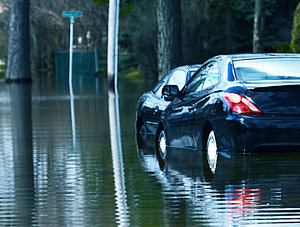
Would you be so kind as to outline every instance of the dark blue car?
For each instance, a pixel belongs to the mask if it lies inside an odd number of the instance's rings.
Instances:
[[[138,134],[141,133],[155,134],[158,126],[160,116],[166,107],[170,104],[171,100],[166,97],[162,94],[162,88],[166,85],[177,85],[178,89],[182,89],[187,82],[191,77],[193,73],[194,73],[199,69],[200,65],[184,65],[186,66],[181,66],[173,69],[166,75],[156,84],[152,90],[142,95],[139,100],[137,105],[136,124],[136,129]]]
[[[272,151],[281,149],[300,150],[300,54],[242,54],[240,55],[233,55],[217,56],[206,61],[202,66],[193,76],[181,91],[174,85],[165,86],[162,93],[169,99],[174,99],[161,116],[156,136],[156,148],[159,160],[164,163],[168,149],[179,148],[183,150],[202,150],[212,172],[216,169],[218,153],[227,154],[233,152],[240,152],[244,153],[267,150]]]

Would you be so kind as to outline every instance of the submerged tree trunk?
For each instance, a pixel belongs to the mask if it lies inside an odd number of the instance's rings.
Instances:
[[[170,70],[175,67],[179,65],[181,56],[181,21],[180,0],[158,0],[157,12],[158,34],[158,74],[160,79]]]
[[[10,12],[9,35],[8,58],[7,64],[6,77],[6,81],[23,80],[31,80],[30,69],[30,50],[29,27],[29,0],[10,0]]]
[[[255,0],[255,12],[254,21],[253,40],[253,52],[256,53],[260,53],[264,51],[264,37],[265,17],[265,0]]]

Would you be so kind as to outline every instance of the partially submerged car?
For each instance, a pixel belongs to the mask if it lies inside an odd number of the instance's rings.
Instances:
[[[217,158],[219,153],[243,152],[241,153],[267,150],[272,151],[280,149],[285,150],[300,149],[300,54],[242,54],[238,55],[227,55],[217,56],[206,61],[193,76],[181,91],[176,85],[165,85],[161,93],[170,99],[174,99],[161,116],[155,140],[158,157],[161,162],[165,161],[167,154],[168,148],[180,148],[183,152],[187,149],[203,152],[213,174],[217,165]]]
[[[172,100],[162,94],[162,88],[166,85],[176,85],[180,91],[191,77],[198,69],[201,65],[187,65],[185,66],[181,66],[176,68],[172,70],[166,75],[156,84],[152,90],[142,95],[139,100],[137,105],[136,124],[136,129],[137,133],[144,132],[150,134],[155,134],[156,132],[160,116],[166,107],[170,104],[171,101]]]

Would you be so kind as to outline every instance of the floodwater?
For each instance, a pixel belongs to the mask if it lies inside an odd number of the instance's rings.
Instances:
[[[20,84],[7,85],[2,81],[0,87],[0,226],[261,226],[300,226],[300,154],[287,152],[220,157],[215,175],[209,176],[198,152],[171,150],[165,168],[161,169],[156,158],[151,136],[146,136],[145,141],[137,146],[135,138],[135,108],[139,96],[151,86],[147,83],[130,80],[120,80],[119,98],[112,94],[108,94],[105,80],[78,81],[74,86],[74,97],[71,97],[67,85],[57,84],[50,79],[35,79],[32,85]]]

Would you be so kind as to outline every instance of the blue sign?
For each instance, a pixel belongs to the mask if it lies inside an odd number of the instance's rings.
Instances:
[[[63,12],[62,16],[65,17],[82,17],[82,15],[83,15],[81,11],[63,11]]]

